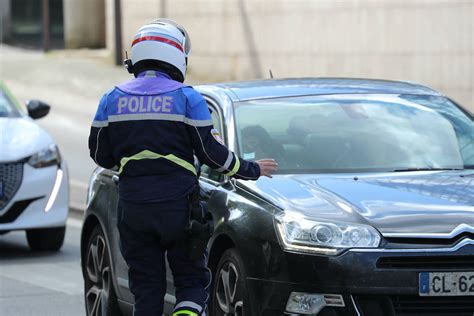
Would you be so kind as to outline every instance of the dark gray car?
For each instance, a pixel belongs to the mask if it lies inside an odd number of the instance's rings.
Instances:
[[[209,267],[214,275],[210,290],[209,313],[213,315],[398,315],[474,315],[474,122],[471,114],[448,98],[429,88],[411,83],[376,80],[327,78],[309,79],[267,80],[201,86],[197,87],[208,102],[216,128],[220,130],[226,144],[245,159],[275,158],[281,167],[273,179],[263,178],[255,182],[230,179],[204,166],[200,180],[203,199],[207,200],[214,219],[215,233],[209,244]],[[119,240],[116,227],[117,174],[98,168],[91,177],[87,208],[81,242],[87,315],[114,315],[131,313],[133,298],[128,287],[127,267],[119,252]],[[168,275],[168,293],[165,298],[170,308],[174,302],[172,279]]]

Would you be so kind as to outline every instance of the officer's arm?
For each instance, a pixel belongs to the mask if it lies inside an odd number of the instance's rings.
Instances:
[[[107,95],[104,95],[101,100],[97,111],[92,124],[90,132],[88,144],[89,144],[90,157],[94,160],[96,164],[104,168],[109,169],[116,169],[116,164],[112,154],[112,150],[109,139],[108,130],[108,118],[106,110],[107,110]]]
[[[182,89],[187,98],[187,107],[186,111],[187,127],[193,146],[196,155],[200,161],[212,168],[229,176],[242,179],[255,180],[260,176],[260,169],[258,164],[240,158],[219,141],[219,136],[213,126],[211,116],[206,102],[202,96],[190,87]]]

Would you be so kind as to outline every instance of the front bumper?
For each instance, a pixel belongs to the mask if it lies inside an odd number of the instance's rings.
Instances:
[[[278,279],[268,280],[248,278],[249,297],[254,314],[263,315],[281,315],[285,313],[286,304],[291,292],[299,292],[325,294],[339,294],[343,296],[345,307],[324,307],[317,315],[328,316],[345,315],[393,316],[436,315],[451,316],[474,315],[474,296],[444,297],[419,297],[418,280],[420,272],[474,271],[474,240],[466,238],[450,249],[430,249],[426,251],[382,250],[361,251],[355,250],[346,252],[336,257],[323,257],[285,253],[279,265],[280,269],[276,275],[288,277]]]
[[[64,162],[59,166],[53,166],[36,169],[25,163],[23,167],[23,175],[20,187],[15,194],[0,211],[0,231],[22,230],[27,229],[44,228],[64,226],[67,218],[69,206],[69,183],[67,167]]]

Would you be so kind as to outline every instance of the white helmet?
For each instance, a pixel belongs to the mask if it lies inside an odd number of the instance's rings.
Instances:
[[[156,61],[164,63],[173,67],[179,71],[178,75],[182,76],[182,80],[178,81],[183,81],[186,74],[187,61],[187,57],[191,49],[191,42],[187,32],[184,28],[172,20],[163,18],[154,21],[141,27],[136,34],[132,43],[131,54],[131,59],[124,62],[130,73],[136,72],[136,66],[142,61]]]

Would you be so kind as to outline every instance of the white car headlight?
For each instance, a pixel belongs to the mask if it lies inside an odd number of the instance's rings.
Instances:
[[[61,162],[61,158],[57,146],[53,144],[31,156],[28,160],[28,164],[35,168],[41,168],[50,166],[55,165],[59,165]]]
[[[336,255],[345,250],[351,248],[376,248],[380,245],[381,237],[377,230],[368,225],[348,223],[332,221],[321,221],[314,219],[308,218],[299,213],[284,211],[274,217],[277,234],[284,249],[288,251],[327,255]]]

